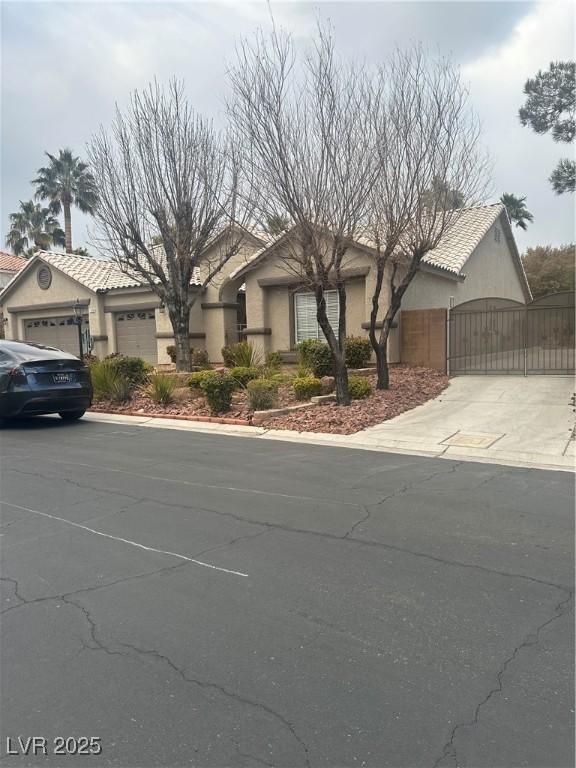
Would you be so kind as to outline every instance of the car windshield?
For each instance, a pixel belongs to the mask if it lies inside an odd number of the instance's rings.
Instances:
[[[56,348],[34,343],[3,340],[0,344],[0,348],[7,352],[12,357],[21,362],[42,360],[59,359],[76,359],[76,356]]]

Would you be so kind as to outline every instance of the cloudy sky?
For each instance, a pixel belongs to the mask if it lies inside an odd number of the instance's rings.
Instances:
[[[109,125],[116,102],[124,106],[131,90],[145,85],[155,76],[164,81],[174,75],[184,79],[190,99],[197,109],[221,122],[226,88],[226,65],[233,60],[235,39],[271,25],[268,6],[261,2],[110,2],[1,0],[2,75],[1,80],[2,242],[7,232],[8,214],[33,195],[30,180],[43,161],[43,152],[70,146],[79,155],[99,124]],[[536,221],[525,234],[516,229],[519,246],[566,243],[574,238],[574,196],[554,196],[547,179],[560,156],[569,154],[566,147],[521,126],[517,117],[524,81],[552,61],[574,57],[574,9],[572,3],[561,0],[522,2],[310,2],[270,3],[276,23],[289,29],[303,43],[313,35],[318,17],[332,21],[339,48],[347,56],[375,63],[383,60],[393,47],[420,41],[458,61],[484,128],[484,139],[494,158],[494,200],[506,191],[525,196]],[[87,243],[86,218],[77,212],[72,214],[75,245]]]

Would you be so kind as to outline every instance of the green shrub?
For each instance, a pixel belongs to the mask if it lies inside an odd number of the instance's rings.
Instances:
[[[129,400],[131,397],[133,386],[132,382],[124,375],[120,372],[116,371],[110,387],[110,393],[109,393],[111,400],[115,403],[123,403]]]
[[[103,360],[92,364],[90,367],[90,374],[92,382],[94,397],[95,400],[100,400],[110,396],[114,382],[118,375],[117,369],[115,368],[110,360]]]
[[[230,376],[237,382],[239,386],[245,388],[249,381],[253,380],[259,377],[259,372],[257,368],[247,368],[238,366],[230,369]]]
[[[321,380],[313,376],[296,377],[292,383],[296,399],[301,401],[308,400],[313,396],[321,395],[322,385]]]
[[[278,391],[278,384],[273,381],[265,379],[253,379],[247,383],[248,400],[251,410],[267,410],[275,407],[277,403]]]
[[[222,353],[224,362],[227,367],[242,367],[249,368],[258,367],[262,364],[263,360],[261,351],[250,342],[244,341],[223,348]]]
[[[189,387],[194,390],[201,390],[201,384],[204,379],[211,371],[205,370],[195,372],[190,375],[187,382]]]
[[[202,391],[206,397],[212,413],[216,415],[230,410],[232,393],[235,387],[235,380],[227,373],[222,373],[215,371],[210,371],[205,373],[200,385]]]
[[[298,346],[298,356],[299,364],[310,371],[315,377],[319,377],[327,375],[332,375],[334,371],[334,362],[331,350],[326,343],[315,339],[302,341]]]
[[[211,368],[210,361],[208,353],[205,349],[191,349],[191,362],[192,366],[202,369],[207,370]]]
[[[176,388],[176,379],[173,377],[164,373],[157,373],[150,377],[147,393],[156,404],[167,405],[174,401],[174,392]]]
[[[366,368],[370,362],[372,351],[372,347],[369,339],[357,336],[353,336],[345,338],[345,351],[347,368]]]
[[[145,383],[153,368],[151,364],[139,357],[131,357],[120,355],[115,353],[105,358],[118,372],[121,375],[128,379],[133,386],[138,386]]]
[[[371,383],[367,378],[360,376],[350,376],[348,381],[349,387],[349,394],[352,399],[361,399],[370,395],[373,390]]]
[[[280,353],[276,351],[272,351],[274,352],[269,352],[266,356],[266,366],[270,371],[274,370],[279,371],[282,366],[282,357]]]
[[[291,383],[295,377],[291,374],[285,373],[274,373],[266,378],[280,385],[287,384]]]

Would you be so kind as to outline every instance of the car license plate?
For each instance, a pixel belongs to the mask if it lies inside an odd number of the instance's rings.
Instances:
[[[53,375],[54,384],[55,383],[66,383],[70,382],[70,374],[66,373],[57,373]]]

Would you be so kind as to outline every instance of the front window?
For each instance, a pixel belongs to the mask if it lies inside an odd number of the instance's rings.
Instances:
[[[316,301],[314,293],[296,293],[294,302],[295,312],[295,333],[296,343],[310,339],[317,339],[324,340],[324,335],[316,319]],[[336,334],[338,333],[339,313],[339,305],[338,292],[334,290],[324,292],[328,320],[332,328]]]

